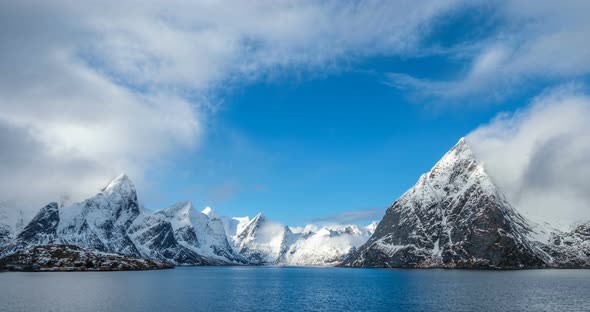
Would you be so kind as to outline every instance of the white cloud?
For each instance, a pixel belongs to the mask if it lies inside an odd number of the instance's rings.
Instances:
[[[456,5],[457,1],[312,1],[103,1],[99,3],[62,1],[43,2],[25,1],[0,2],[0,100],[1,156],[0,198],[33,209],[65,193],[78,200],[94,192],[111,177],[123,171],[127,172],[140,184],[146,169],[180,147],[196,147],[206,127],[207,116],[215,107],[208,96],[216,90],[236,84],[281,74],[287,70],[326,69],[345,61],[378,54],[391,55],[411,53],[417,49],[419,40],[431,20]]]
[[[567,85],[547,92],[536,98],[529,107],[514,114],[502,114],[490,123],[479,128],[468,135],[468,140],[472,145],[477,155],[484,160],[490,174],[501,189],[518,209],[534,220],[554,223],[558,221],[566,225],[576,222],[590,219],[590,185],[587,180],[590,174],[590,97],[577,86]]]
[[[459,78],[452,78],[448,80],[436,80],[420,79],[401,73],[392,73],[389,77],[389,82],[392,86],[408,89],[413,89],[422,95],[448,100],[470,98],[477,98],[479,102],[498,100],[513,92],[520,89],[528,82],[535,79],[545,81],[558,81],[562,79],[573,79],[590,74],[590,43],[586,38],[590,29],[590,20],[587,16],[590,6],[590,2],[581,0],[551,1],[501,1],[494,5],[496,18],[499,27],[492,36],[479,38],[474,42],[462,42],[458,45],[467,45],[466,54],[467,68],[458,70]],[[457,53],[452,48],[450,53]]]

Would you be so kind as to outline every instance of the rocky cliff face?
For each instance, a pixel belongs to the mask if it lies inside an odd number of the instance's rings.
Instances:
[[[342,266],[394,267],[436,267],[459,268],[509,268],[542,267],[547,261],[547,255],[527,239],[532,231],[526,220],[511,206],[486,173],[483,163],[476,158],[465,140],[461,139],[430,171],[421,176],[417,183],[390,206],[372,236],[363,246],[347,257]]]

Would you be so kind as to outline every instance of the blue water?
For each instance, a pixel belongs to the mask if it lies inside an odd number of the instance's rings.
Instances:
[[[128,312],[151,311],[590,311],[590,270],[543,270],[492,272],[488,271],[426,270],[260,267],[185,267],[172,270],[128,272],[16,273],[0,273],[0,311],[124,311]]]

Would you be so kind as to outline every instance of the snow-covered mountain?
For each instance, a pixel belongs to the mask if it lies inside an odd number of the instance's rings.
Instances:
[[[478,160],[465,139],[461,139],[431,170],[420,177],[417,183],[390,206],[370,239],[362,247],[350,254],[341,265],[346,266],[395,267],[497,268],[513,268],[559,266],[564,260],[555,261],[561,257],[570,258],[551,242],[539,241],[544,236],[540,228],[526,219],[514,209],[486,172],[483,162]],[[578,243],[588,239],[578,236],[574,240]],[[589,259],[590,254],[586,253],[584,258]],[[582,250],[576,246],[574,250]]]
[[[235,235],[231,236],[236,251],[251,263],[258,264],[291,265],[297,266],[304,265],[334,265],[341,261],[352,249],[360,246],[372,235],[373,225],[363,228],[353,225],[338,225],[322,227],[312,226],[307,226],[303,229],[293,229],[287,226],[267,220],[261,213],[252,219],[246,218],[234,218]]]
[[[16,235],[22,231],[25,225],[25,218],[24,214],[22,210],[13,210],[9,209],[5,203],[0,203],[0,254],[2,254],[3,247],[10,243],[16,236]]]
[[[354,225],[343,225],[325,226],[315,230],[300,232],[300,239],[296,240],[289,248],[284,257],[284,262],[289,265],[335,265],[342,261],[344,257],[354,249],[360,247],[373,233],[375,227],[373,223],[368,226],[363,228]]]
[[[0,225],[0,256],[43,245],[62,244],[79,246],[86,249],[151,259],[183,265],[233,265],[237,264],[320,265],[334,264],[347,254],[351,248],[360,246],[369,236],[368,231],[352,226],[337,228],[314,228],[304,233],[293,233],[289,227],[267,220],[261,213],[252,219],[248,217],[238,218],[221,217],[208,207],[201,211],[196,210],[191,202],[181,202],[157,211],[143,210],[139,207],[136,190],[131,180],[124,174],[115,179],[96,195],[80,203],[75,203],[67,207],[59,208],[57,203],[51,203],[41,209],[28,224],[20,230],[0,214]]]
[[[507,268],[556,267],[577,268],[590,266],[590,223],[580,224],[570,231],[557,230],[546,224],[537,224],[526,219],[509,203],[465,140],[461,139],[431,170],[420,177],[417,183],[390,206],[381,221],[364,227],[353,225],[309,225],[302,228],[294,228],[269,220],[262,213],[253,217],[232,218],[220,216],[208,207],[199,212],[191,202],[181,202],[157,211],[140,209],[135,186],[125,174],[116,178],[98,194],[82,202],[63,207],[51,203],[41,209],[25,227],[23,215],[10,216],[0,206],[0,257],[35,247],[55,244],[72,245],[99,252],[122,254],[134,258],[145,258],[183,265],[331,265],[381,267]]]
[[[122,174],[114,180],[97,195],[80,203],[73,204],[72,206],[60,209],[59,218],[58,235],[61,243],[65,244],[74,245],[105,252],[114,252],[131,256],[139,256],[140,254],[127,232],[132,223],[141,213],[138,203],[136,191],[132,182],[126,175]]]

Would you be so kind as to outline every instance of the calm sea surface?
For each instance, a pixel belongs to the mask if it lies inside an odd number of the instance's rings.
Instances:
[[[422,270],[262,267],[186,267],[172,270],[127,272],[49,273],[0,273],[0,311],[123,311],[127,312],[171,311],[590,311],[590,270],[540,270],[499,272],[447,270]]]

